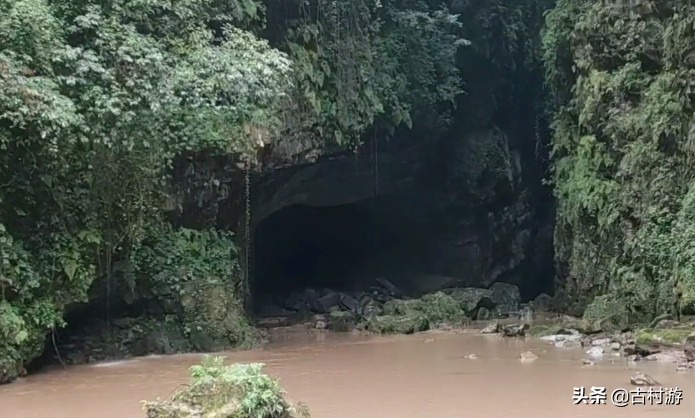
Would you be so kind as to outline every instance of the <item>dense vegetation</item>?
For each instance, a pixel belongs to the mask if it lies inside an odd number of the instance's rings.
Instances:
[[[556,253],[559,277],[558,287],[566,306],[584,307],[596,295],[605,295],[596,302],[609,311],[624,306],[633,321],[647,319],[658,313],[693,314],[695,309],[695,260],[691,238],[695,235],[693,165],[695,130],[695,8],[689,1],[583,1],[561,0],[548,16],[544,37],[544,58],[552,100],[548,103],[555,114],[553,143],[554,183],[559,206],[556,229]]]
[[[14,379],[26,363],[42,353],[47,335],[65,324],[65,314],[86,301],[101,298],[108,308],[116,293],[137,308],[137,314],[174,325],[187,341],[182,348],[201,349],[245,344],[256,337],[242,310],[243,288],[234,235],[224,231],[185,229],[166,219],[173,163],[196,154],[215,154],[237,159],[245,170],[253,166],[260,149],[290,138],[319,142],[323,148],[355,148],[374,137],[441,135],[483,125],[504,112],[506,120],[536,118],[541,107],[553,122],[552,180],[558,203],[555,237],[559,304],[579,314],[599,295],[588,312],[599,316],[625,308],[632,320],[645,320],[658,313],[695,314],[695,253],[688,242],[695,237],[695,177],[691,168],[695,147],[695,7],[686,1],[614,0],[452,0],[443,5],[433,0],[298,0],[282,2],[255,0],[0,0],[0,383]],[[541,136],[543,118],[528,121]],[[540,97],[541,85],[547,86],[547,97]]]
[[[444,128],[461,82],[455,62],[461,26],[449,11],[420,1],[285,2],[193,0],[180,1],[152,0],[123,1],[0,0],[0,382],[12,380],[25,363],[43,352],[45,335],[64,324],[64,311],[91,298],[103,298],[108,308],[114,291],[142,300],[141,309],[179,324],[194,346],[238,345],[251,334],[241,309],[239,274],[233,237],[216,231],[193,231],[170,226],[164,216],[172,164],[178,158],[201,152],[231,155],[253,163],[257,149],[279,137],[314,135],[327,145],[357,146],[369,130],[389,133],[420,118],[425,129]],[[95,283],[105,282],[106,295],[96,294]],[[208,303],[217,300],[223,312]]]

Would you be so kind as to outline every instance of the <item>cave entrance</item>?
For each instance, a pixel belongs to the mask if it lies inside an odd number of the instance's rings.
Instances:
[[[366,290],[378,278],[396,279],[405,273],[418,270],[423,264],[427,256],[426,244],[427,226],[418,223],[413,216],[396,205],[375,198],[354,203],[327,207],[295,205],[284,208],[264,219],[256,228],[254,239],[254,261],[251,284],[251,309],[256,316],[270,316],[286,314],[290,308],[292,295],[311,289],[326,290],[355,293]]]

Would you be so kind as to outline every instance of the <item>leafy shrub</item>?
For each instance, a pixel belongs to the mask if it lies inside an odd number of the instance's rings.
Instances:
[[[276,418],[309,417],[309,409],[301,403],[295,408],[284,398],[284,392],[278,380],[261,373],[264,365],[260,363],[224,365],[224,358],[206,356],[201,364],[191,367],[191,381],[188,387],[174,395],[171,401],[145,402],[145,408],[148,418],[180,418],[198,416],[205,414],[211,416],[224,416],[238,418]]]

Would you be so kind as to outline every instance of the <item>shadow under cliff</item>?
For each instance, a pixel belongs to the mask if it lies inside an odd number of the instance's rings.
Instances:
[[[415,296],[449,287],[488,287],[497,280],[520,286],[522,300],[530,300],[541,292],[553,293],[552,204],[534,205],[538,189],[531,186],[521,163],[521,152],[501,129],[491,128],[439,139],[384,142],[380,144],[378,158],[374,151],[325,158],[308,165],[284,168],[263,173],[254,179],[253,253],[250,259],[251,304],[255,313],[263,313],[268,304],[278,305],[292,293],[308,287],[352,291],[364,290],[377,278],[385,278],[406,294]]]

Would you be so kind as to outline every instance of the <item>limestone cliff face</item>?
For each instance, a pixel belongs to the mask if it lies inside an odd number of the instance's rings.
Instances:
[[[518,284],[529,298],[541,291],[548,291],[547,284],[552,282],[552,203],[535,184],[541,181],[534,170],[538,162],[528,160],[527,139],[492,125],[453,133],[444,138],[404,139],[378,143],[378,151],[369,145],[359,152],[322,154],[320,148],[313,148],[310,157],[298,157],[297,147],[280,142],[274,150],[274,165],[265,165],[253,173],[251,188],[252,237],[260,239],[256,232],[266,219],[283,210],[297,205],[318,208],[352,205],[360,208],[379,224],[391,223],[392,228],[407,231],[402,242],[385,243],[355,264],[353,276],[381,274],[388,275],[393,282],[417,292],[433,290],[443,284],[435,276],[447,276],[447,285],[487,286],[498,280]],[[180,191],[173,207],[181,223],[191,226],[214,226],[234,230],[242,243],[245,230],[245,201],[244,174],[232,160],[202,158],[182,163],[177,182]],[[311,228],[311,219],[303,219],[304,227]],[[378,237],[365,236],[363,245]]]

